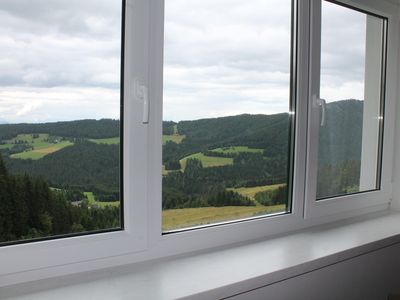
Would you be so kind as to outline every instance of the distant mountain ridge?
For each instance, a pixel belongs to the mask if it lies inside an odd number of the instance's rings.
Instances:
[[[289,114],[284,113],[269,115],[253,115],[247,114],[190,121],[183,121],[176,123],[170,122],[164,123],[169,126],[176,125],[179,133],[186,136],[180,145],[180,149],[173,149],[177,156],[183,156],[204,150],[227,146],[245,146],[264,149],[268,156],[273,156],[287,155],[290,129]],[[326,107],[326,115],[327,123],[325,127],[320,127],[319,158],[322,163],[333,163],[353,159],[359,159],[361,154],[362,123],[363,115],[363,101],[350,99],[328,103]]]
[[[172,161],[178,161],[184,157],[196,153],[226,146],[246,146],[253,148],[263,149],[265,157],[277,163],[273,169],[285,171],[288,154],[289,128],[289,114],[285,113],[270,115],[252,115],[246,114],[234,116],[190,121],[172,122],[164,122],[165,125],[176,127],[179,134],[185,136],[181,143],[167,142],[163,149],[163,162]],[[22,160],[5,157],[5,161],[11,172],[22,174],[26,172],[33,175],[42,176],[56,186],[66,184],[73,186],[84,185],[94,188],[110,190],[114,191],[118,184],[119,152],[119,145],[97,145],[88,141],[82,141],[74,145],[48,155],[38,160]],[[360,158],[361,152],[363,102],[358,100],[344,100],[327,104],[327,126],[320,128],[319,160],[321,164],[334,164]],[[87,120],[38,124],[6,124],[0,125],[0,140],[14,137],[19,134],[38,133],[47,133],[51,135],[86,139],[107,138],[119,136],[119,120],[102,119],[104,120]]]
[[[11,139],[19,134],[24,134],[47,133],[50,135],[72,138],[108,138],[115,137],[120,135],[120,124],[119,120],[110,119],[92,120],[88,119],[86,120],[67,121],[46,123],[38,123],[0,124],[0,140]]]

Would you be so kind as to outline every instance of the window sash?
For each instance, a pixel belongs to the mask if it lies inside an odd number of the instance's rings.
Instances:
[[[293,185],[293,208],[290,214],[224,225],[171,235],[162,235],[161,218],[161,180],[160,175],[161,158],[162,100],[163,36],[163,18],[164,0],[126,0],[125,64],[124,89],[124,200],[124,231],[2,247],[0,251],[0,286],[103,268],[112,266],[138,262],[247,241],[266,237],[384,209],[388,206],[392,192],[391,184],[393,161],[395,106],[397,94],[397,74],[399,37],[398,18],[395,6],[382,1],[364,0],[341,1],[389,18],[388,59],[382,175],[382,185],[380,191],[342,197],[317,203],[310,193],[313,189],[311,157],[307,150],[312,152],[310,145],[316,135],[310,132],[309,122],[316,122],[310,114],[310,74],[314,74],[315,31],[321,29],[314,27],[316,15],[311,5],[321,0],[298,0],[297,60],[296,71],[297,96],[296,116],[294,180]],[[150,101],[150,121],[148,125],[142,124],[143,104],[135,98],[133,88],[135,79],[148,86]]]
[[[305,218],[312,218],[323,217],[328,215],[344,213],[352,210],[363,209],[374,206],[386,205],[390,202],[391,186],[390,180],[392,167],[389,162],[391,156],[390,135],[394,133],[390,130],[387,130],[390,125],[385,123],[384,137],[382,134],[379,139],[379,144],[380,153],[378,159],[378,163],[381,169],[377,174],[379,182],[376,189],[369,191],[362,191],[358,193],[335,196],[317,200],[317,177],[319,136],[320,122],[320,108],[316,103],[315,99],[319,98],[321,67],[321,5],[323,0],[311,1],[310,18],[310,56],[313,59],[310,61],[309,86],[308,138],[306,198],[305,199]],[[360,1],[346,1],[340,2],[328,0],[330,2],[374,15],[378,16],[384,20],[386,29],[389,23],[387,16],[379,14],[371,9],[360,6]],[[381,102],[384,102],[386,110],[383,112],[386,119],[390,120],[390,114],[389,107],[391,107],[389,93],[385,99],[381,96]],[[383,92],[391,86],[384,80],[381,84],[381,89]],[[386,58],[382,63],[382,74],[386,75]],[[383,46],[384,57],[387,58],[387,47],[385,43]]]

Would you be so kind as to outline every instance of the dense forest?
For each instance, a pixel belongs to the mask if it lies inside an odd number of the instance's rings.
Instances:
[[[89,202],[92,193],[95,200],[106,204],[120,202],[120,124],[118,120],[101,119],[37,124],[0,124],[0,153],[3,157],[0,166],[0,241],[119,227],[119,205],[95,206]],[[289,193],[289,167],[290,115],[286,113],[270,115],[243,115],[179,122],[163,121],[163,180],[162,209],[176,209],[202,207],[273,205],[286,205]],[[358,191],[359,184],[362,128],[363,101],[345,100],[327,104],[327,125],[320,128],[317,196],[321,198],[338,194]],[[252,198],[242,190],[250,188],[259,188]],[[38,150],[37,145],[44,148],[43,143],[48,144],[48,148]]]
[[[52,136],[57,136],[76,139],[91,138],[95,139],[98,138],[106,138],[115,137],[120,135],[120,124],[119,120],[107,119],[102,119],[100,120],[83,120],[63,122],[44,123],[30,124],[32,123],[10,124],[0,124],[0,141],[11,139],[20,134],[28,134],[47,133]]]
[[[119,199],[119,178],[120,174],[119,157],[119,145],[98,144],[87,141],[78,141],[71,147],[67,147],[44,157],[38,160],[24,159],[14,159],[9,157],[5,157],[6,164],[14,174],[22,174],[27,173],[35,176],[39,176],[46,179],[50,186],[62,189],[71,189],[83,192],[88,191],[93,191],[96,195],[104,197],[112,195],[116,195],[115,199]]]
[[[108,207],[101,209],[92,207],[90,210],[84,203],[78,206],[76,206],[66,199],[65,192],[50,189],[46,181],[40,178],[32,177],[28,175],[16,176],[9,173],[0,155],[0,242],[15,241],[19,240],[36,238],[98,230],[116,228],[120,227],[120,212],[118,208],[114,207]]]

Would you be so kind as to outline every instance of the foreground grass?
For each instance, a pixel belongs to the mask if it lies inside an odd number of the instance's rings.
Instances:
[[[33,138],[31,134],[21,134],[12,140],[19,141],[25,141],[35,149],[33,150],[27,151],[11,155],[11,158],[18,159],[29,159],[36,160],[40,159],[49,154],[53,153],[73,144],[72,142],[68,141],[61,141],[57,143],[50,143],[46,141],[50,136],[47,134],[39,134],[37,138]],[[14,146],[11,143],[10,145]]]
[[[180,162],[182,170],[184,170],[186,165],[186,161],[191,158],[200,160],[202,163],[203,167],[215,167],[220,166],[233,165],[233,158],[217,157],[212,157],[203,155],[205,154],[199,153],[195,153],[180,160]]]
[[[282,212],[286,211],[285,205],[267,206],[269,207],[258,205],[260,206],[237,206],[215,207],[192,208],[164,210],[162,213],[162,227],[164,231],[196,226],[241,219],[246,218],[274,213]]]
[[[120,138],[118,137],[114,137],[112,138],[96,139],[90,139],[88,140],[97,144],[119,144],[120,142]]]
[[[250,148],[246,146],[233,146],[229,147],[217,148],[210,151],[215,152],[227,154],[231,154],[244,152],[251,153],[263,153],[263,149]]]
[[[100,208],[105,208],[103,207],[110,206],[119,207],[120,203],[119,201],[108,202],[104,202],[96,201],[95,198],[94,194],[91,192],[84,192],[84,194],[86,197],[88,202],[88,206],[96,206]]]
[[[285,184],[276,184],[274,185],[270,185],[251,187],[231,188],[226,189],[232,191],[233,191],[238,193],[253,200],[254,200],[256,194],[260,192],[269,191],[275,190],[282,186],[285,186]]]

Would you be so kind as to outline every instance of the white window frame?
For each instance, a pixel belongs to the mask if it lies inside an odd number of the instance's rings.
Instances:
[[[366,1],[352,0],[354,1],[329,1],[331,2],[346,5],[351,8],[358,9],[372,13],[388,19],[387,24],[387,41],[386,50],[387,58],[386,66],[383,66],[383,72],[386,72],[384,108],[384,122],[381,169],[381,184],[379,189],[375,190],[317,200],[316,201],[319,128],[320,116],[320,109],[314,100],[319,98],[320,78],[321,36],[321,1],[311,1],[310,15],[311,23],[317,24],[317,26],[311,26],[310,48],[311,55],[314,59],[310,62],[309,109],[309,119],[307,165],[306,205],[305,214],[305,218],[318,218],[325,217],[329,215],[337,214],[374,207],[389,206],[391,200],[392,186],[391,182],[392,172],[394,129],[394,124],[393,124],[396,99],[395,81],[393,76],[396,72],[391,64],[391,62],[396,60],[393,44],[396,40],[393,34],[396,27],[395,22],[388,11],[378,9],[383,4]]]
[[[297,16],[298,22],[297,33],[298,37],[296,75],[296,119],[292,213],[237,222],[227,222],[218,226],[164,235],[161,228],[161,151],[162,117],[164,0],[126,0],[124,95],[124,231],[106,233],[0,247],[0,286],[119,265],[144,261],[262,238],[387,208],[391,198],[391,175],[392,171],[395,107],[397,92],[397,79],[398,19],[396,6],[388,2],[367,0],[340,1],[388,18],[389,35],[388,40],[383,168],[382,177],[382,191],[352,195],[351,205],[347,203],[347,196],[316,204],[310,196],[310,173],[307,169],[307,149],[311,149],[307,139],[312,133],[307,118],[310,109],[309,65],[314,60],[309,51],[314,48],[310,30],[313,5],[321,0],[299,0]],[[143,124],[143,102],[136,95],[134,88],[138,82],[148,87],[150,103],[150,121],[148,125]]]

